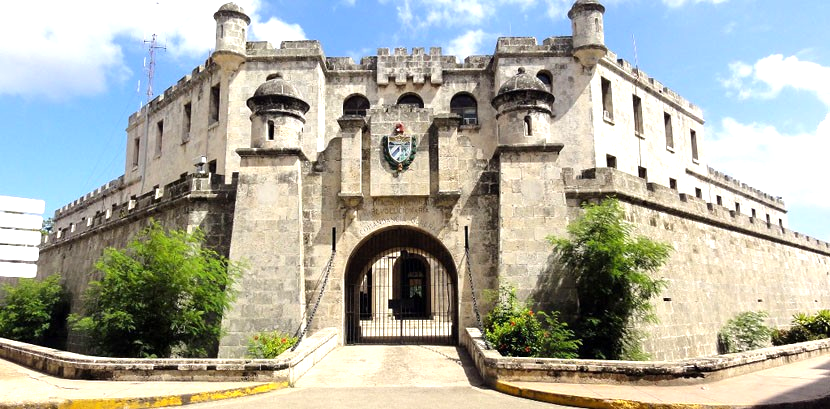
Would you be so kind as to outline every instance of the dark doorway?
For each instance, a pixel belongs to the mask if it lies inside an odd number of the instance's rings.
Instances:
[[[346,333],[346,344],[367,343],[409,343],[454,345],[457,341],[457,275],[451,256],[444,246],[434,238],[419,230],[407,227],[393,227],[374,234],[365,240],[353,253],[347,265],[345,293]]]

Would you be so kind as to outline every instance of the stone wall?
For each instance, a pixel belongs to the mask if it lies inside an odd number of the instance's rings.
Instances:
[[[584,201],[612,195],[619,198],[625,207],[627,220],[634,224],[636,233],[671,244],[674,249],[668,262],[659,272],[659,277],[667,280],[668,286],[654,302],[659,324],[641,326],[648,336],[643,344],[654,360],[671,360],[717,354],[717,333],[726,322],[740,312],[764,310],[770,314],[768,324],[775,327],[787,327],[794,313],[815,311],[830,307],[830,244],[805,237],[774,224],[720,207],[612,169],[598,169],[584,173],[579,179],[569,171],[565,172],[565,189],[569,204],[574,210]]]
[[[59,238],[57,232],[50,235],[47,242],[41,246],[40,258],[38,262],[38,279],[60,273],[70,294],[70,312],[77,313],[82,312],[82,298],[89,282],[100,278],[94,271],[94,264],[108,247],[122,248],[153,219],[170,229],[185,229],[190,231],[198,227],[205,232],[208,246],[227,256],[230,243],[230,230],[233,223],[233,199],[236,186],[225,185],[222,177],[214,177],[211,184],[210,177],[195,177],[191,176],[166,185],[162,191],[167,193],[152,192],[114,207],[107,212],[99,212],[89,225],[81,224],[72,231],[67,231]],[[84,339],[78,333],[70,332],[68,346],[69,351],[88,352]]]

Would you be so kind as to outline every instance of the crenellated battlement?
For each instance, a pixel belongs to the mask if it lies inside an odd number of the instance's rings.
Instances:
[[[785,205],[784,200],[779,196],[774,196],[752,187],[722,172],[718,171],[709,166],[708,171],[711,184],[712,183],[752,198],[776,208],[784,211]]]
[[[54,213],[54,219],[64,218],[76,212],[85,208],[90,204],[121,190],[124,185],[124,175],[110,181],[90,192],[56,210]]]
[[[529,55],[534,55],[541,54],[568,57],[572,55],[572,37],[550,37],[543,40],[540,45],[534,37],[500,37],[497,41],[495,53],[497,55],[524,54]]]
[[[205,73],[209,72],[213,63],[209,58],[205,63],[200,65],[192,70],[191,74],[186,75],[177,81],[177,83],[168,88],[162,93],[157,96],[147,104],[143,105],[140,110],[130,115],[128,121],[128,129],[142,122],[148,111],[152,112],[164,106],[181,93],[192,88],[196,82],[200,81],[204,77]]]
[[[674,103],[684,110],[695,116],[702,122],[703,114],[702,109],[679,95],[679,94],[665,86],[659,81],[651,77],[646,73],[637,67],[631,65],[631,63],[623,59],[616,57],[618,56],[609,50],[606,56],[602,61],[606,67],[614,69],[628,77],[629,80],[641,87],[650,91],[656,95],[661,96]]]
[[[92,203],[102,200],[105,193],[118,190],[123,182],[123,177],[102,186],[103,190],[96,189],[97,194],[88,194],[77,201],[58,210],[55,214],[56,219],[61,216],[61,226],[43,238],[42,248],[55,245],[93,230],[97,230],[126,218],[142,213],[189,196],[229,195],[236,190],[236,173],[232,179],[231,184],[226,185],[224,175],[196,174],[188,174],[162,187],[157,187],[153,190],[140,196],[134,196],[125,201],[114,203],[108,208],[97,211],[88,219],[77,216],[71,221],[72,214]]]
[[[566,198],[576,200],[576,206],[583,201],[611,196],[615,196],[623,201],[638,204],[671,214],[769,240],[824,254],[830,256],[830,243],[819,240],[762,220],[737,212],[733,209],[708,202],[655,183],[649,183],[643,179],[612,168],[600,168],[588,169],[577,175],[570,167],[562,170],[565,187]]]

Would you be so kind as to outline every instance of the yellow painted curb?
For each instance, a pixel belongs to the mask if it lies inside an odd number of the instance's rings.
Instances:
[[[552,392],[524,388],[507,382],[495,381],[494,388],[498,391],[507,394],[515,396],[548,403],[593,409],[730,409],[734,406],[724,405],[691,404],[683,403],[652,403],[618,399],[605,399],[563,394]]]
[[[288,382],[273,382],[249,387],[229,389],[225,390],[168,396],[141,398],[92,399],[68,400],[57,405],[57,409],[116,409],[128,407],[134,409],[156,408],[174,406],[180,406],[188,404],[222,400],[254,395],[281,389],[288,386]]]

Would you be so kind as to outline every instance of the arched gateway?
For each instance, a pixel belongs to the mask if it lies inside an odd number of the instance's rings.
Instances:
[[[345,287],[345,343],[350,344],[385,343],[456,344],[458,339],[457,272],[449,251],[433,236],[411,227],[395,226],[375,233],[366,239],[355,249],[346,266]]]

